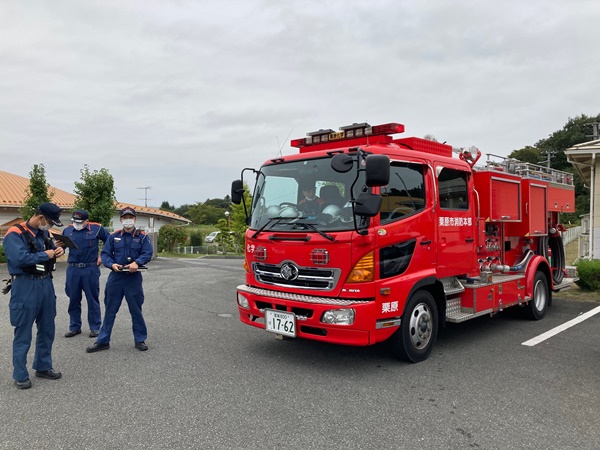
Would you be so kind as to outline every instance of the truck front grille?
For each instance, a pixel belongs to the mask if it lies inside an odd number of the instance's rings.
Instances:
[[[329,268],[301,267],[287,261],[277,265],[252,262],[252,269],[257,280],[265,284],[286,287],[292,287],[301,289],[324,290],[332,290],[335,286],[340,276],[341,270],[336,268]],[[289,266],[291,265],[297,270],[297,276],[293,276],[288,279],[282,274],[282,266]]]

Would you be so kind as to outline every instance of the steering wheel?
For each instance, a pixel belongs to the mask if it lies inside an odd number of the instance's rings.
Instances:
[[[394,209],[389,215],[388,218],[389,220],[393,219],[395,215],[402,216],[410,214],[414,212],[415,211],[412,207],[406,206],[405,207],[404,205]]]
[[[290,206],[295,208],[298,206],[294,203],[288,202],[283,202],[279,204],[280,209],[281,208],[286,206]]]

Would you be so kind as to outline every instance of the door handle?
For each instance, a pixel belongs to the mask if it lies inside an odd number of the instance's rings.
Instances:
[[[474,242],[474,238],[469,238],[465,239],[465,242],[469,243]]]
[[[424,240],[420,242],[420,245],[429,245],[431,244],[431,240]]]

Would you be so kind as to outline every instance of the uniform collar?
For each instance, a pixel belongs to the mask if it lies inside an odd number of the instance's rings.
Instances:
[[[42,230],[38,228],[38,229],[33,228],[29,223],[29,221],[28,219],[25,223],[27,230],[35,236],[39,233],[41,232],[43,235],[43,231]]]

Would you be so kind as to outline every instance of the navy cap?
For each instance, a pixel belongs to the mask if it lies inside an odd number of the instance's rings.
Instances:
[[[75,210],[72,214],[72,216],[71,221],[75,223],[82,223],[90,218],[86,210]]]
[[[126,215],[131,215],[135,216],[137,215],[135,209],[134,209],[131,207],[126,207],[122,209],[120,213],[120,217],[122,217]]]
[[[52,222],[55,226],[62,227],[63,225],[60,220],[60,216],[63,210],[54,203],[47,202],[42,204],[36,209],[36,214],[42,214],[46,218]]]

